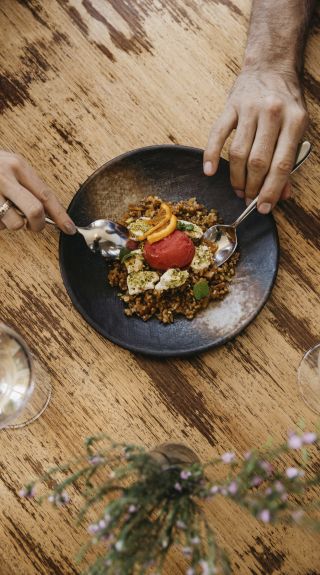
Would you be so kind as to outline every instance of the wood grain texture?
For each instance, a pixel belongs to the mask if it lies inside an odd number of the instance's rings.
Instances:
[[[318,167],[320,126],[319,97],[320,21],[316,15],[306,54],[305,86],[311,121],[308,136],[315,146],[311,158],[294,177],[295,198],[275,210],[281,241],[280,271],[272,297],[256,321],[232,343],[193,359],[157,360],[134,355],[106,341],[87,326],[71,305],[60,278],[57,256],[57,235],[49,228],[38,236],[22,231],[14,234],[0,233],[0,318],[20,330],[52,376],[54,391],[49,408],[36,423],[22,430],[1,432],[0,471],[0,575],[77,575],[82,571],[73,559],[85,535],[84,529],[73,529],[72,507],[59,514],[45,505],[40,508],[19,498],[16,493],[22,484],[52,463],[68,459],[78,452],[82,438],[92,432],[104,430],[117,439],[138,442],[150,447],[166,441],[184,441],[202,458],[231,449],[240,454],[267,439],[270,434],[280,441],[302,416],[310,429],[318,419],[302,402],[296,383],[297,368],[303,352],[320,339],[319,171]],[[176,143],[204,147],[211,121],[217,116],[241,64],[250,9],[250,0],[2,0],[0,7],[1,50],[0,95],[0,147],[24,154],[67,206],[80,183],[102,163],[124,151],[149,144]],[[320,575],[320,546],[315,536],[289,528],[265,527],[227,502],[209,503],[208,515],[222,545],[230,552],[235,573],[242,575]],[[173,553],[166,573],[176,575],[186,572],[184,559]],[[318,459],[309,466],[319,466]]]

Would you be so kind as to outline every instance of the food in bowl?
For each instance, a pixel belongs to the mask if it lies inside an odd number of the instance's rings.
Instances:
[[[130,205],[120,222],[128,228],[131,239],[136,241],[134,250],[123,249],[118,258],[108,265],[108,280],[110,285],[119,289],[119,296],[125,304],[124,313],[128,316],[136,315],[146,321],[154,316],[164,323],[172,323],[179,314],[191,319],[201,310],[206,308],[210,302],[223,299],[229,291],[229,286],[235,274],[235,270],[239,255],[238,251],[224,264],[217,268],[213,257],[217,247],[204,239],[204,232],[210,227],[220,221],[216,209],[209,210],[192,198],[174,203],[165,202],[156,196],[149,196],[135,205]]]

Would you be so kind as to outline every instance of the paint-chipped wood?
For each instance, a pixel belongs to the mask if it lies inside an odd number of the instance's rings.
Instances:
[[[266,441],[270,435],[280,441],[301,417],[309,429],[318,421],[301,400],[296,383],[297,366],[305,350],[320,339],[319,169],[320,19],[317,13],[306,53],[305,87],[311,120],[308,136],[314,145],[314,153],[293,179],[296,197],[275,211],[282,245],[279,275],[271,299],[256,321],[234,342],[199,357],[182,360],[157,360],[136,356],[109,343],[89,328],[71,305],[60,277],[57,252],[58,234],[50,227],[37,236],[25,231],[0,235],[0,318],[20,330],[51,375],[54,389],[51,404],[41,419],[26,429],[0,433],[0,575],[78,575],[81,571],[74,558],[80,543],[85,540],[85,529],[73,527],[72,508],[59,513],[44,505],[40,508],[19,498],[16,492],[26,480],[40,473],[49,465],[77,455],[81,439],[92,432],[104,430],[117,439],[143,443],[149,448],[165,442],[185,442],[203,459],[230,449],[240,454]],[[224,101],[241,64],[250,10],[250,0],[2,0],[0,7],[0,146],[24,154],[67,206],[80,183],[101,164],[124,151],[149,144],[176,143],[204,147],[211,122],[223,108]],[[220,543],[230,551],[234,572],[240,575],[320,575],[320,545],[315,536],[286,527],[264,527],[227,502],[208,503],[208,518],[217,531]],[[185,561],[174,553],[167,567],[168,575],[185,573]],[[319,465],[315,459],[309,468]]]

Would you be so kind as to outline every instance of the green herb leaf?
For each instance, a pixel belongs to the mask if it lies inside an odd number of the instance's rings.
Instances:
[[[119,258],[122,264],[131,254],[131,250],[125,247],[123,247],[120,249]]]
[[[196,300],[200,300],[205,297],[209,296],[209,286],[208,281],[204,279],[199,281],[193,286],[193,293]]]
[[[177,222],[176,229],[183,231],[194,231],[194,225],[191,223],[185,223],[179,220]]]

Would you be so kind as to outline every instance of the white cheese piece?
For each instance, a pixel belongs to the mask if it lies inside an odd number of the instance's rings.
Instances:
[[[155,286],[155,290],[159,291],[171,289],[179,287],[184,284],[189,276],[189,272],[184,270],[177,269],[171,268],[166,271],[161,277],[159,282]]]
[[[137,272],[143,270],[144,260],[142,253],[143,252],[139,249],[133,251],[126,257],[125,258],[123,262],[127,269],[128,273],[129,274],[133,272]]]
[[[193,259],[191,263],[191,268],[196,272],[206,270],[213,262],[211,249],[206,245],[201,245],[195,248],[195,254]]]
[[[128,229],[130,233],[130,237],[134,239],[138,239],[144,235],[152,226],[152,225],[149,218],[142,217],[140,218],[135,220],[128,224]]]
[[[203,232],[200,226],[197,225],[191,222],[183,220],[178,220],[177,224],[181,223],[183,225],[187,225],[185,226],[192,225],[194,229],[190,230],[183,229],[180,231],[182,231],[191,238],[194,239],[199,239],[203,236]]]
[[[155,284],[159,279],[158,273],[150,271],[139,271],[130,273],[127,277],[127,283],[129,295],[136,295],[143,292],[147,290],[154,289]]]

